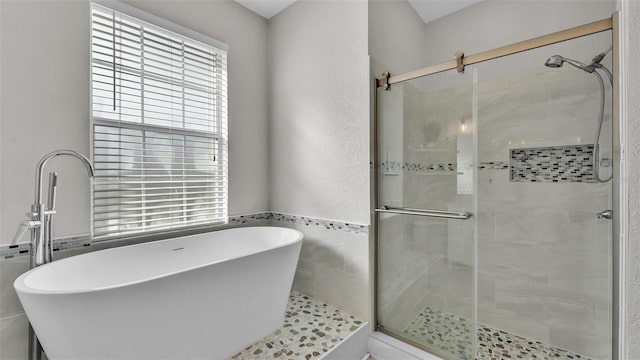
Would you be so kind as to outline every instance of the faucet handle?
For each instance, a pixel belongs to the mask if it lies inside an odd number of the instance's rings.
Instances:
[[[25,242],[20,242],[21,239],[27,231],[38,227],[41,225],[40,221],[29,220],[25,220],[21,222],[19,227],[12,241],[12,245],[15,245],[21,243],[27,243]]]

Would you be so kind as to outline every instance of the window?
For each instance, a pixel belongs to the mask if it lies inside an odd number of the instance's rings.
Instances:
[[[92,105],[91,112],[92,154],[96,172],[93,184],[92,208],[93,214],[92,226],[94,237],[111,237],[162,230],[227,222],[227,111],[226,48],[212,46],[186,37],[108,8],[92,3],[91,65]]]

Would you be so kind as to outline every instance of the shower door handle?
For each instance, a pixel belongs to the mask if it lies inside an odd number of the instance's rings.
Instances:
[[[443,218],[466,220],[470,218],[472,214],[468,212],[447,211],[439,210],[422,209],[408,208],[392,207],[388,206],[384,206],[379,209],[375,209],[375,212],[384,213],[388,213],[421,216]]]
[[[613,215],[613,214],[612,210],[603,210],[605,211],[598,212],[596,215],[598,219],[612,219]]]

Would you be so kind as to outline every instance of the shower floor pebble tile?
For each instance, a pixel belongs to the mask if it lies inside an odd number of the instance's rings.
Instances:
[[[471,338],[469,320],[434,309],[427,306],[409,324],[403,332],[419,342],[427,344],[431,347],[455,355],[455,359],[468,360],[473,358],[470,350]],[[500,360],[506,359],[543,360],[567,360],[571,359],[592,360],[588,357],[541,343],[541,342],[511,334],[502,330],[479,324],[478,330],[477,359]]]
[[[237,360],[264,360],[268,359],[295,360],[306,360],[317,359],[364,324],[364,322],[336,308],[313,299],[300,293],[293,291],[290,296],[288,305],[285,315],[284,325],[258,342],[248,347],[230,359]]]

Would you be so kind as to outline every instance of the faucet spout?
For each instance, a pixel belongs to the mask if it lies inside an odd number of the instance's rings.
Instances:
[[[36,167],[35,201],[36,206],[42,203],[42,175],[44,167],[49,160],[55,157],[63,155],[67,155],[75,157],[82,161],[86,168],[89,176],[93,177],[95,173],[94,167],[90,160],[84,155],[76,151],[70,150],[56,150],[44,156],[39,162]]]

